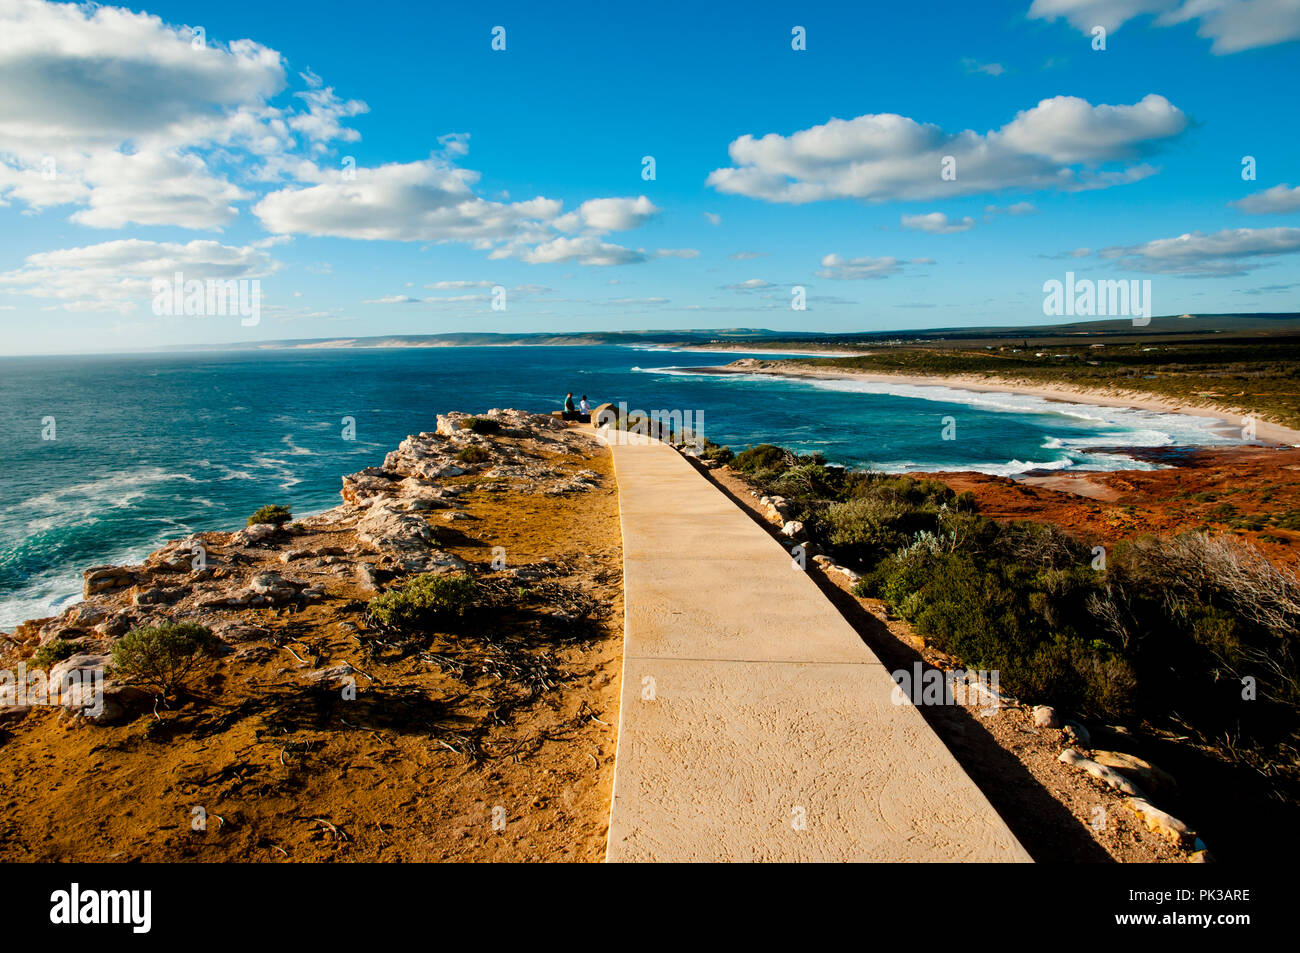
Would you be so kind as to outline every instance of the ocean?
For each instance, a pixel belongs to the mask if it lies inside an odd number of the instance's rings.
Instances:
[[[303,516],[338,504],[341,475],[375,464],[408,433],[434,429],[438,412],[513,407],[543,412],[559,409],[567,390],[597,403],[626,401],[631,410],[689,410],[703,416],[705,436],[736,448],[765,441],[822,453],[832,462],[898,472],[969,469],[1005,475],[1031,469],[1111,469],[1152,466],[1118,454],[1118,448],[1239,443],[1209,421],[1180,415],[1044,401],[1033,397],[894,385],[685,373],[681,368],[717,365],[745,355],[608,346],[600,347],[495,347],[197,352],[100,356],[0,358],[0,468],[4,505],[0,513],[0,630],[55,611],[80,596],[82,568],[137,561],[167,540],[198,531],[237,529],[260,505],[281,502]]]

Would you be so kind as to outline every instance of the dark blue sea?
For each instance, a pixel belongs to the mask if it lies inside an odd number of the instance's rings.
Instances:
[[[380,462],[407,433],[433,429],[438,412],[514,407],[543,412],[559,409],[566,391],[639,409],[702,412],[705,436],[736,447],[766,441],[823,453],[833,462],[898,471],[971,469],[1008,474],[1028,469],[1117,468],[1135,465],[1123,455],[1083,449],[1233,442],[1207,422],[1177,415],[1049,402],[1036,398],[930,388],[682,373],[678,368],[717,365],[741,356],[607,346],[295,350],[0,358],[0,629],[79,597],[81,568],[137,560],[166,540],[196,531],[238,528],[261,504],[284,503],[300,516],[336,505],[341,475]],[[355,420],[355,440],[344,439],[345,417]],[[951,440],[942,439],[946,416],[952,418]]]

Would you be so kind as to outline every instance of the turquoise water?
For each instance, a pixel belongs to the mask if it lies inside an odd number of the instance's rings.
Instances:
[[[765,441],[822,452],[834,462],[900,471],[970,469],[1006,474],[1027,469],[1112,468],[1134,465],[1121,455],[1084,449],[1233,442],[1206,423],[1185,417],[1051,403],[1027,397],[736,376],[686,374],[672,368],[715,365],[739,356],[607,346],[276,351],[109,356],[0,358],[0,468],[4,505],[0,518],[0,628],[78,598],[81,568],[137,560],[162,542],[194,531],[237,528],[264,503],[287,503],[300,516],[336,505],[341,475],[375,464],[408,433],[433,429],[440,411],[517,407],[542,412],[559,409],[566,391],[643,410],[688,410],[703,414],[705,435],[736,446]],[[945,415],[953,418],[956,439],[942,440]],[[345,416],[355,420],[355,440],[343,439]]]

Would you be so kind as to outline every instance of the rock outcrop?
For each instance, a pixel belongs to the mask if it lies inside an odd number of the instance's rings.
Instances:
[[[6,641],[28,665],[35,650],[59,639],[71,643],[74,654],[50,668],[53,679],[91,668],[107,669],[112,643],[136,627],[186,619],[208,627],[235,652],[250,655],[269,634],[262,613],[298,612],[311,604],[372,598],[388,583],[414,573],[463,571],[467,563],[446,550],[441,536],[453,533],[443,516],[464,517],[463,494],[507,488],[524,493],[550,495],[586,492],[599,484],[600,475],[571,463],[600,442],[589,428],[570,427],[557,418],[514,410],[491,410],[469,426],[470,414],[456,413],[438,416],[437,431],[408,435],[382,463],[343,477],[340,506],[286,525],[256,524],[231,532],[205,532],[169,542],[137,566],[96,566],[84,572],[84,600],[58,615],[21,623]],[[102,711],[83,715],[90,723],[111,724],[140,710],[140,692],[104,681]],[[67,708],[87,709],[80,696]]]

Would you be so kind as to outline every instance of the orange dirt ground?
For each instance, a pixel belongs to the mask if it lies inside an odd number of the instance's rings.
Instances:
[[[165,712],[162,724],[148,714],[119,727],[96,727],[45,708],[0,731],[0,861],[455,861],[602,860],[616,744],[622,633],[621,543],[616,491],[608,449],[582,456],[553,458],[550,465],[597,471],[600,485],[584,494],[548,496],[478,488],[464,496],[471,519],[438,528],[446,548],[490,576],[493,546],[505,547],[509,568],[549,560],[563,568],[552,580],[596,598],[603,610],[594,631],[544,647],[570,677],[491,727],[480,743],[487,756],[480,764],[437,739],[467,724],[482,724],[496,681],[490,672],[457,680],[415,655],[388,664],[366,657],[352,633],[361,627],[364,604],[349,582],[333,586],[327,601],[286,617],[264,609],[256,621],[277,635],[253,657],[220,660],[200,693],[209,700]],[[359,672],[357,701],[339,705],[336,692],[304,684],[306,672],[349,661]],[[206,814],[206,830],[196,830],[196,807]]]

